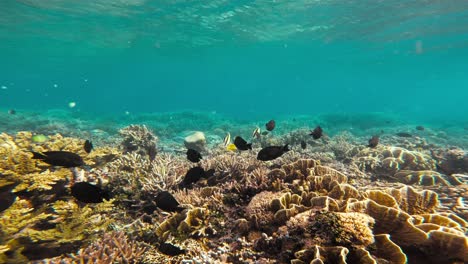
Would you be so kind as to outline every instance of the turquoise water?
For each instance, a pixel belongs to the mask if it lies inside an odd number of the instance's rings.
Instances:
[[[77,102],[74,111],[92,113],[111,114],[191,110],[223,113],[235,117],[260,117],[287,114],[303,114],[373,112],[395,113],[412,119],[466,121],[468,110],[464,105],[468,97],[468,3],[464,1],[250,1],[94,1],[24,0],[20,1],[4,0],[0,4],[0,86],[1,108],[40,111],[68,108],[68,102]]]

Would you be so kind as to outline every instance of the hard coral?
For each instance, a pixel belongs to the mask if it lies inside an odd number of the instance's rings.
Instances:
[[[158,237],[160,241],[166,241],[169,237],[171,235],[178,238],[182,237],[195,236],[201,236],[210,235],[213,231],[210,226],[208,220],[210,215],[210,211],[206,209],[202,208],[192,208],[194,209],[184,210],[183,212],[175,214],[163,221],[157,228],[155,232]]]
[[[144,156],[148,156],[151,161],[156,155],[157,151],[156,146],[158,139],[145,125],[131,125],[123,128],[119,131],[120,135],[124,138],[121,144],[124,153],[136,152],[138,154]]]
[[[80,249],[77,253],[71,254],[67,257],[62,258],[60,257],[48,260],[48,263],[54,264],[64,263],[62,264],[81,263],[95,263],[106,264],[121,263],[123,264],[140,263],[146,250],[146,247],[140,243],[130,239],[122,232],[117,232],[115,231],[110,233],[105,233],[103,237],[93,242],[92,244],[85,248]]]
[[[447,174],[460,173],[468,173],[468,154],[464,150],[458,149],[450,149],[434,156],[438,159],[438,165],[441,171]]]
[[[415,151],[410,151],[406,149],[398,147],[393,147],[379,146],[376,148],[366,148],[362,150],[353,158],[355,163],[362,171],[373,172],[383,176],[392,176],[400,170],[411,170],[415,171],[422,170],[434,170],[436,166],[435,161],[428,155]]]
[[[374,219],[366,214],[358,213],[349,213],[327,212],[321,213],[311,214],[307,220],[308,222],[306,229],[304,231],[311,236],[312,240],[320,242],[316,244],[327,245],[354,246],[361,245],[365,247],[373,243],[374,241],[372,230],[372,226],[374,223]]]

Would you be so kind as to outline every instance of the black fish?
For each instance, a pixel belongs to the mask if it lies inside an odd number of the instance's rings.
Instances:
[[[274,129],[276,124],[274,120],[270,120],[269,122],[265,124],[266,130],[271,131]]]
[[[79,201],[85,203],[99,203],[103,201],[103,199],[109,200],[108,199],[110,198],[108,193],[99,187],[95,185],[93,185],[87,182],[76,182],[71,188],[71,195]]]
[[[194,167],[188,170],[183,180],[180,184],[180,187],[185,187],[189,186],[193,183],[195,183],[203,177],[206,177],[205,170],[201,167],[197,166],[199,167]]]
[[[169,243],[161,243],[158,249],[159,251],[160,252],[166,255],[173,256],[175,256],[186,253],[184,252],[186,251]]]
[[[234,144],[238,150],[247,150],[252,149],[252,143],[247,143],[242,137],[238,136],[236,136],[234,142]]]
[[[369,138],[368,144],[369,142],[368,147],[373,148],[375,148],[379,143],[379,137],[377,136],[373,136],[370,140]]]
[[[423,131],[426,129],[422,126],[416,126],[416,130]]]
[[[268,134],[268,131],[264,131],[260,134],[263,135],[264,135],[264,136]]]
[[[184,210],[184,208],[180,207],[179,208],[179,204],[175,198],[167,191],[161,191],[155,198],[155,200],[157,207],[164,211],[169,212],[180,212]]]
[[[300,143],[302,149],[306,149],[307,145],[307,144],[303,139]]]
[[[84,150],[88,153],[90,153],[93,148],[93,145],[91,141],[90,140],[86,140],[84,144]]]
[[[148,155],[150,160],[153,161],[155,159],[157,152],[156,146],[154,145],[152,145],[148,147],[147,152]]]
[[[288,146],[288,144],[284,145],[286,146],[272,146],[266,147],[260,150],[257,156],[257,159],[262,161],[266,161],[273,160],[281,156],[285,153],[290,150]]]
[[[322,137],[323,131],[321,127],[319,126],[318,126],[312,131],[311,131],[309,135],[313,136],[314,139],[320,139],[318,138]]]
[[[408,133],[404,132],[400,132],[396,133],[397,136],[402,137],[412,137],[412,135]]]
[[[195,163],[200,161],[202,158],[201,154],[197,151],[193,149],[188,149],[186,153],[187,155],[187,159],[190,161]]]
[[[47,163],[54,166],[60,166],[69,168],[72,167],[76,167],[84,165],[84,162],[82,158],[77,154],[71,152],[65,151],[49,151],[40,153],[36,152],[32,152],[33,154],[33,159],[39,159],[46,163]]]
[[[14,115],[16,114],[16,110],[12,109],[10,109],[9,111],[8,109],[8,114],[13,115]]]
[[[207,171],[200,167],[194,167],[190,169],[189,169],[186,174],[183,180],[179,185],[179,187],[183,187],[182,188],[191,186],[191,184],[195,183],[202,178],[206,178],[210,177],[214,174],[215,170],[211,169]]]

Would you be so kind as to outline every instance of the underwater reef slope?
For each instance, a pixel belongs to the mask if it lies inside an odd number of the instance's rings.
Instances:
[[[173,147],[174,141],[164,141],[145,125],[131,125],[120,129],[112,143],[101,140],[89,154],[82,147],[86,139],[53,134],[38,142],[33,140],[34,132],[0,133],[0,263],[181,263],[185,260],[193,263],[468,263],[468,156],[463,149],[429,143],[422,137],[404,138],[392,135],[383,138],[375,148],[363,144],[369,139],[344,132],[314,140],[301,128],[277,135],[271,134],[253,139],[253,149],[241,152],[227,150],[220,139],[208,136],[202,160],[196,164],[187,160],[185,154]],[[71,151],[81,156],[86,165],[73,168],[52,166],[34,158],[32,152],[58,151]],[[110,193],[110,198],[98,203],[82,203],[73,196],[70,189],[76,182],[88,182]],[[266,162],[257,160],[256,155],[262,147],[290,143],[292,149],[279,158]],[[157,197],[163,190],[171,194],[169,203],[175,203],[181,209],[168,212]],[[181,184],[188,170],[199,166],[206,173],[187,184]]]

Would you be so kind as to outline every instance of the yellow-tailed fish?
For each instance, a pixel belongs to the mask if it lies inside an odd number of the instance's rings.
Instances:
[[[258,127],[256,128],[255,128],[252,134],[252,137],[255,138],[260,138],[260,128]]]
[[[231,142],[231,137],[229,131],[226,136],[224,138],[223,143],[226,148]]]
[[[227,145],[226,148],[228,151],[233,151],[237,150],[237,147],[235,146],[236,145],[231,143]]]

